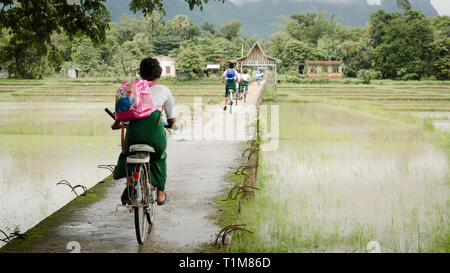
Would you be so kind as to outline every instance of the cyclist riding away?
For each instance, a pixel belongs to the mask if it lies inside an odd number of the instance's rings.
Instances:
[[[240,69],[236,69],[237,73],[237,79],[236,86],[236,90],[239,90],[240,86],[241,78],[241,73]]]
[[[246,87],[247,89],[247,94],[248,92],[248,85],[251,79],[251,77],[252,76],[248,75],[248,72],[246,68],[241,75],[241,79],[240,83],[239,94],[240,97],[239,98],[241,101],[243,93],[243,88]]]
[[[228,100],[229,91],[231,88],[235,94],[236,90],[236,86],[238,81],[237,75],[237,71],[234,68],[234,64],[230,62],[229,67],[230,68],[226,70],[223,75],[222,79],[222,83],[225,83],[225,105],[223,109],[224,111],[227,110]]]
[[[164,191],[167,177],[166,152],[167,143],[166,134],[163,123],[161,120],[162,111],[165,111],[168,125],[166,127],[173,128],[176,120],[174,109],[174,100],[171,91],[165,86],[157,84],[161,76],[162,70],[157,59],[147,58],[140,63],[140,75],[142,79],[147,81],[150,87],[151,98],[154,106],[161,110],[154,111],[151,115],[141,119],[134,119],[129,122],[124,142],[124,152],[120,154],[117,165],[114,170],[114,179],[118,179],[127,177],[127,186],[123,192],[121,198],[122,204],[129,204],[131,201],[128,193],[133,186],[133,179],[130,173],[126,174],[126,159],[128,155],[129,147],[136,144],[145,144],[155,148],[155,155],[151,156],[149,177],[151,182],[157,189],[157,204],[161,206],[167,203],[169,199],[167,195]],[[120,129],[123,125],[117,120],[111,127],[115,130]]]
[[[263,75],[260,69],[257,69],[255,74],[256,78],[256,79],[258,83],[259,84],[262,79]]]

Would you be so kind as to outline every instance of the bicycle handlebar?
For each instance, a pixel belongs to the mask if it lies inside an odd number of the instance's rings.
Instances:
[[[115,120],[116,119],[114,113],[113,113],[107,108],[105,108],[106,113],[112,118]]]

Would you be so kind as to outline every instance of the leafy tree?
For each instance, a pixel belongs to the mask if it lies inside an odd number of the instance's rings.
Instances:
[[[118,26],[115,32],[116,37],[116,41],[120,44],[124,43],[126,41],[132,41],[136,34],[137,34],[141,32],[145,29],[144,21],[142,20],[137,19],[134,15],[125,14],[120,17],[120,21]]]
[[[335,61],[336,60],[342,60],[344,54],[341,42],[339,40],[333,39],[328,36],[323,36],[325,37],[321,37],[318,41],[317,49],[326,53],[321,57],[324,58],[322,59]]]
[[[284,43],[291,38],[286,32],[281,31],[272,35],[269,40],[269,44],[268,53],[272,56],[279,58],[281,58],[282,53],[284,48]]]
[[[311,44],[316,45],[321,37],[327,36],[334,39],[337,35],[339,30],[339,26],[335,20],[334,14],[330,16],[329,21],[327,18],[327,12],[322,12],[318,14],[313,13],[295,14],[291,15],[291,20],[288,21],[286,25],[286,31],[294,38],[300,41],[307,41]]]
[[[155,34],[156,30],[157,30],[162,27],[163,23],[162,17],[160,13],[157,11],[153,11],[152,13],[145,16],[145,20],[147,21],[147,27],[145,27],[149,30],[150,34],[150,46],[152,53],[153,51],[153,39],[156,33]]]
[[[10,60],[9,56],[6,55],[7,51],[6,49],[8,46],[11,36],[7,30],[5,29],[1,29],[0,32],[0,71],[5,69],[10,65],[11,65],[12,60]]]
[[[412,8],[410,3],[409,0],[396,0],[397,4],[397,6],[399,6],[405,13],[411,10],[411,8]]]
[[[224,53],[224,57],[221,59],[228,60],[226,61],[237,58],[241,56],[241,46],[242,45],[237,42],[232,42],[222,37],[217,37],[213,42],[213,46],[217,48],[220,48]]]
[[[187,40],[196,36],[200,35],[200,31],[198,25],[194,24],[187,16],[183,15],[178,15],[168,22],[168,29],[171,34],[178,37],[181,40]]]
[[[383,43],[383,37],[386,33],[386,30],[392,20],[400,18],[400,14],[396,13],[388,13],[381,9],[380,9],[373,13],[372,12],[369,22],[368,21],[369,28],[368,30],[372,45],[375,49],[379,45]]]
[[[83,71],[91,70],[95,70],[99,67],[101,60],[101,54],[99,48],[94,45],[89,39],[85,38],[77,38],[72,45],[72,53],[71,55],[73,64]]]
[[[60,33],[63,29],[71,38],[76,34],[82,34],[86,35],[96,42],[103,40],[109,17],[107,10],[100,1],[86,1],[78,5],[70,5],[67,1],[55,0],[51,1],[45,0],[1,0],[2,9],[0,11],[0,28],[8,28],[12,36],[7,47],[5,48],[10,64],[7,69],[18,77],[27,78],[43,77],[42,76],[46,62],[56,63],[60,62],[61,58],[57,56],[57,48],[51,44],[51,36],[53,32]]]
[[[450,80],[450,38],[449,37],[445,38],[441,38],[434,42],[432,49],[432,57],[433,55],[432,64],[432,73],[437,79],[442,80]]]
[[[209,32],[210,34],[214,35],[216,32],[215,26],[214,25],[207,22],[205,22],[201,27],[203,31]]]
[[[2,52],[3,62],[8,62],[8,70],[18,77],[27,78],[41,77],[46,63],[50,62],[56,65],[61,62],[61,56],[57,56],[59,52],[51,42],[51,35],[55,32],[60,33],[64,31],[71,39],[76,35],[86,35],[95,43],[104,42],[110,16],[108,11],[103,4],[104,0],[79,1],[76,5],[74,1],[60,0],[0,0],[0,29],[8,29],[12,35],[8,45]],[[131,0],[130,9],[134,12],[143,11],[145,15],[152,14],[153,10],[159,10],[164,13],[163,0]],[[184,0],[192,10],[196,6],[201,6],[209,0]],[[125,35],[123,39],[131,39]]]
[[[138,67],[140,62],[144,56],[137,45],[131,41],[127,41],[120,46],[116,48],[112,60],[116,68],[120,69],[123,73],[123,74],[127,75],[134,72]]]
[[[345,65],[343,73],[344,72],[345,76],[352,77],[356,77],[359,70],[369,70],[372,66],[372,53],[373,49],[370,45],[368,40],[363,39],[355,42],[351,41],[345,42],[343,45],[343,49],[344,55],[342,60]]]
[[[389,24],[372,24],[372,31],[375,27],[376,39],[373,60],[375,69],[381,72],[384,78],[405,79],[419,79],[428,73],[431,65],[431,47],[433,42],[432,31],[428,21],[421,12],[410,10],[402,15],[388,14],[383,18],[390,18]],[[381,31],[377,30],[381,26]]]
[[[291,69],[295,67],[297,65],[306,61],[310,55],[310,49],[306,43],[293,39],[290,39],[284,43],[281,53],[279,57],[283,60],[283,65],[288,68]]]
[[[217,59],[226,59],[226,54],[224,50],[220,47],[217,45],[213,44],[211,45],[199,45],[197,51],[203,59],[204,57],[205,63],[215,63]]]
[[[224,37],[226,39],[230,41],[237,39],[239,36],[241,31],[240,29],[242,25],[242,22],[237,20],[235,20],[224,24],[220,26],[220,29],[218,34],[220,37]]]
[[[153,51],[150,42],[150,38],[146,35],[148,34],[144,33],[140,32],[135,35],[132,42],[139,50],[143,56],[150,56],[152,52]]]
[[[439,37],[445,37],[449,38],[450,36],[450,17],[448,16],[438,16],[434,17],[429,17],[429,19],[431,26],[435,32],[435,34]]]
[[[164,34],[154,38],[153,43],[154,52],[153,53],[157,55],[168,55],[170,51],[174,49],[179,48],[181,41],[178,37],[169,35],[168,34]]]
[[[197,75],[202,74],[202,68],[201,64],[200,55],[195,51],[189,48],[181,48],[180,52],[178,55],[178,60],[175,65],[178,71],[178,72],[185,73],[188,79],[192,79],[193,78]]]

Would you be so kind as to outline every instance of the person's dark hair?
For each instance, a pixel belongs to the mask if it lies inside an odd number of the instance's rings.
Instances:
[[[248,70],[246,69],[244,69],[243,73],[246,74],[248,73]]]
[[[162,69],[157,59],[151,58],[147,58],[143,60],[142,60],[140,64],[140,69],[139,73],[143,79],[150,81],[152,81],[160,77],[162,73]]]
[[[234,67],[234,63],[230,63],[229,66],[230,69],[233,69]]]

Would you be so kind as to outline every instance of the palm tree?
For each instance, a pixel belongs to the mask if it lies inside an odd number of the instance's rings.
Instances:
[[[406,12],[410,10],[411,10],[411,5],[409,1],[410,0],[397,0],[397,6],[402,9],[403,9],[404,12]]]

